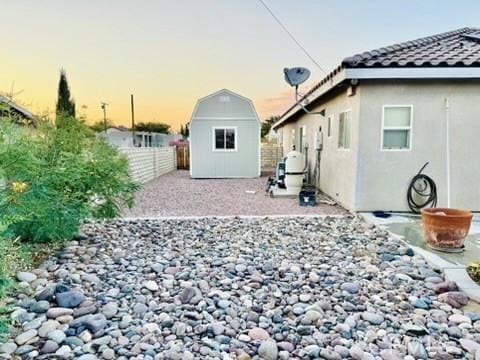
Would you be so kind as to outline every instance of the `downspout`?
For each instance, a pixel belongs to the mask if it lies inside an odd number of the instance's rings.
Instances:
[[[451,199],[450,176],[450,124],[449,103],[449,99],[447,96],[445,99],[446,128],[446,176],[447,198],[447,207],[450,208],[451,206]]]

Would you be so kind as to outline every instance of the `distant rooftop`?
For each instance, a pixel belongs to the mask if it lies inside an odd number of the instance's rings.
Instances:
[[[7,97],[0,95],[0,104],[6,105],[7,109],[0,109],[0,115],[6,116],[5,112],[8,111],[8,115],[14,117],[19,120],[26,120],[32,123],[37,123],[37,117],[32,113],[28,110],[11,100]]]

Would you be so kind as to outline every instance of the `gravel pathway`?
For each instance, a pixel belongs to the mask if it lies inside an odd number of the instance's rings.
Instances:
[[[268,176],[255,179],[190,179],[188,171],[174,171],[158,178],[144,185],[137,195],[135,207],[124,212],[124,216],[129,217],[199,216],[252,215],[267,215],[346,214],[345,210],[339,206],[333,206],[320,202],[328,199],[320,194],[318,205],[314,207],[299,207],[297,199],[279,198],[271,198],[265,194],[265,190]],[[256,191],[255,195],[245,191]]]
[[[27,359],[193,359],[359,359],[480,359],[480,314],[461,309],[467,300],[464,294],[457,292],[455,284],[446,282],[418,256],[389,237],[387,233],[350,216],[321,218],[247,219],[120,220],[105,224],[93,224],[85,226],[85,236],[68,244],[62,253],[31,272],[19,274],[21,294],[10,302],[18,305],[10,315],[18,324],[9,342],[0,346],[0,358],[20,357]]]

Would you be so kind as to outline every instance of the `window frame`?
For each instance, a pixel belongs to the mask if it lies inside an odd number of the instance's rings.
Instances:
[[[334,115],[332,114],[327,117],[327,139],[331,139],[333,136],[332,126],[334,121]]]
[[[217,127],[212,127],[212,151],[217,152],[234,152],[238,151],[238,131],[236,126],[215,126]],[[224,146],[226,146],[226,130],[233,130],[234,132],[234,148],[232,149],[222,148],[224,149],[217,149],[216,146],[216,130],[224,130]]]
[[[337,151],[350,151],[351,149],[351,140],[352,116],[352,111],[351,109],[347,109],[339,113],[338,124],[338,136],[337,147]],[[348,113],[350,114],[349,121],[350,119],[349,136],[349,141],[348,148],[344,147],[340,147],[340,133],[341,115]]]
[[[414,112],[413,114],[414,109],[412,104],[406,104],[408,105],[403,104],[395,105],[390,104],[388,105],[383,105],[382,108],[381,132],[380,137],[380,151],[390,152],[405,151],[412,151],[413,129],[413,124]],[[385,127],[385,108],[410,108],[410,124],[408,127],[404,126]],[[409,139],[408,144],[408,148],[384,148],[384,136],[385,130],[407,130],[409,133],[408,137]]]

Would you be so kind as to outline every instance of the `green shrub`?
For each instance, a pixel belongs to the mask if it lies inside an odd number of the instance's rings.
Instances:
[[[467,268],[467,272],[473,280],[480,284],[480,262],[473,262],[475,263],[471,263]]]
[[[124,206],[132,206],[135,192],[139,187],[129,176],[127,159],[115,149],[94,135],[84,124],[73,118],[58,118],[56,126],[48,122],[42,123],[36,129],[24,128],[0,121],[0,224],[11,218],[16,218],[7,228],[7,232],[13,237],[39,242],[70,239],[77,234],[82,221],[87,218],[111,218],[119,215],[120,209]]]

